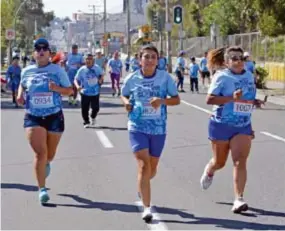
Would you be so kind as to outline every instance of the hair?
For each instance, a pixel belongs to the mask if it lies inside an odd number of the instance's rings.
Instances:
[[[213,70],[217,66],[223,66],[225,59],[225,52],[226,48],[224,47],[215,49],[209,51],[207,56],[208,60],[208,65],[209,69]]]
[[[157,48],[153,45],[152,44],[148,44],[144,46],[143,46],[140,51],[139,53],[139,57],[142,58],[142,56],[144,52],[144,51],[149,50],[150,50],[156,53],[157,57],[159,57],[159,53]]]
[[[228,48],[227,48],[225,52],[224,59],[227,61],[229,58],[229,53],[232,52],[238,52],[242,53],[242,56],[244,52],[242,48],[238,46],[233,46]]]

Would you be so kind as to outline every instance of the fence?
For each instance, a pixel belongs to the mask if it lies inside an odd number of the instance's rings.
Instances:
[[[239,34],[224,36],[218,36],[215,41],[212,41],[210,37],[202,37],[186,38],[181,41],[177,40],[171,40],[172,56],[177,56],[177,54],[181,48],[186,51],[188,56],[202,57],[205,51],[207,51],[216,47],[229,46],[240,46],[251,54],[251,59],[255,61],[259,67],[260,66],[265,67],[269,73],[268,80],[279,82],[284,90],[285,93],[285,35],[273,38],[268,37],[264,36],[259,32],[252,32],[254,33]],[[159,49],[166,51],[165,38],[162,45],[160,42],[153,42]]]

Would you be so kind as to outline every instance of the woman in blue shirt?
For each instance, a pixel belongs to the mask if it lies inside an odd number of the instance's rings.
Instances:
[[[39,189],[39,199],[40,203],[44,204],[50,199],[45,186],[46,184],[46,178],[50,172],[50,163],[53,159],[59,142],[64,129],[64,119],[62,109],[62,104],[61,95],[68,95],[72,94],[72,86],[65,71],[58,65],[50,63],[50,49],[48,41],[43,38],[39,38],[34,45],[34,56],[36,61],[36,65],[31,65],[22,70],[21,80],[17,98],[18,104],[24,104],[24,100],[26,103],[26,113],[24,119],[24,128],[25,128],[28,140],[35,154],[34,168]],[[24,91],[25,93],[25,100],[24,97]]]
[[[234,167],[234,190],[235,198],[232,209],[233,213],[240,213],[247,210],[248,206],[243,197],[246,181],[247,172],[246,163],[250,152],[252,140],[254,133],[252,129],[251,116],[254,106],[258,105],[262,102],[256,99],[256,91],[253,74],[243,69],[244,65],[243,50],[239,47],[231,47],[227,49],[217,49],[210,52],[209,65],[217,70],[213,78],[213,80],[208,91],[208,95],[206,99],[207,104],[213,105],[213,112],[210,118],[208,130],[209,136],[212,146],[213,156],[206,166],[203,174],[201,178],[201,187],[205,190],[209,188],[213,180],[214,173],[218,170],[224,167],[229,153],[231,151]]]
[[[139,56],[141,68],[133,73],[129,74],[125,79],[122,88],[122,100],[126,109],[129,113],[129,119],[128,123],[129,137],[131,146],[138,163],[138,187],[139,197],[141,197],[144,208],[142,219],[149,222],[152,218],[150,206],[151,195],[150,194],[150,181],[156,174],[158,162],[163,149],[166,137],[167,110],[167,106],[179,105],[180,100],[175,83],[171,76],[164,70],[157,70],[157,66],[159,55],[156,47],[152,45],[147,45],[142,48]]]

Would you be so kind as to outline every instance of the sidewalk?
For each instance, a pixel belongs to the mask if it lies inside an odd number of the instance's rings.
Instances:
[[[266,96],[268,96],[268,97],[267,101],[274,104],[285,106],[285,83],[274,81],[269,81],[266,83],[266,87],[269,89],[258,89],[257,92],[257,98],[262,99]]]

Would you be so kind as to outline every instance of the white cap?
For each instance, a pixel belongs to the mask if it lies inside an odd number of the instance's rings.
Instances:
[[[244,52],[244,57],[250,57],[250,56],[249,52]]]
[[[101,49],[97,49],[96,48],[95,53],[101,53]]]

